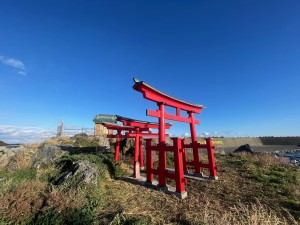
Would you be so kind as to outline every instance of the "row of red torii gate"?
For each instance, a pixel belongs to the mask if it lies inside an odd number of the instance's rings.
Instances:
[[[135,138],[134,163],[134,167],[133,178],[140,180],[149,186],[154,186],[164,190],[168,190],[167,183],[167,179],[171,179],[175,180],[176,188],[174,192],[178,197],[183,198],[187,196],[185,185],[187,178],[196,179],[206,179],[217,180],[217,168],[215,164],[214,153],[215,148],[212,144],[212,138],[205,138],[205,144],[197,143],[196,124],[199,124],[199,120],[195,119],[194,114],[199,114],[205,106],[201,105],[191,104],[172,97],[156,89],[144,82],[134,78],[134,82],[133,89],[142,93],[144,98],[157,103],[158,110],[146,110],[146,115],[158,118],[158,123],[137,120],[116,115],[99,114],[95,116],[94,121],[97,124],[101,124],[109,130],[115,131],[114,134],[108,134],[107,138],[116,138],[115,160],[117,164],[119,160],[120,144],[122,138]],[[171,128],[172,124],[166,122],[166,120],[170,120],[188,123],[190,128],[191,138],[191,142],[187,144],[184,138],[180,138],[176,137],[172,138],[173,145],[166,145],[166,139],[168,136],[165,131]],[[144,182],[140,176],[140,169],[144,169],[144,164],[143,149],[142,142],[144,138],[146,142],[146,178]],[[167,152],[174,153],[174,169],[167,169]],[[207,161],[205,164],[200,157],[199,149],[203,149],[207,151]],[[153,151],[158,151],[158,164],[156,168],[154,166]],[[166,106],[175,108],[176,112],[175,115],[166,112]],[[188,160],[187,153],[187,149],[192,149],[192,159]],[[209,170],[209,176],[203,175],[203,169]],[[158,138],[158,143],[156,146],[152,141],[154,137]],[[187,113],[188,117],[181,116],[184,111]],[[159,133],[152,133],[152,129],[157,129]],[[154,180],[154,176],[158,176],[158,183]]]

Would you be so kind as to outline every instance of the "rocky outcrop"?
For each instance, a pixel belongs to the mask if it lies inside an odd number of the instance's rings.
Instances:
[[[239,147],[239,148],[234,151],[234,153],[241,153],[241,152],[253,154],[255,153],[252,151],[252,147],[248,144],[246,144]]]
[[[26,149],[25,147],[21,145],[21,146],[12,147],[6,146],[1,146],[0,149],[0,164],[3,160],[4,161],[13,157],[18,154],[22,153],[23,154],[25,153]]]
[[[44,144],[40,146],[37,151],[33,158],[33,164],[32,162],[33,167],[39,168],[40,167],[52,163],[56,160],[63,156],[68,154],[74,149],[70,146],[60,146],[54,145]]]
[[[89,183],[90,184],[97,185],[98,175],[98,170],[96,165],[87,160],[80,160],[74,163],[70,160],[66,160],[62,162],[60,162],[60,165],[63,164],[61,169],[61,173],[59,177],[52,183],[55,185],[67,185],[68,187],[72,187],[76,186],[81,182]]]

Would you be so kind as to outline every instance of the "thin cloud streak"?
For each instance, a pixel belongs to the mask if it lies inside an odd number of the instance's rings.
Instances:
[[[24,63],[21,61],[17,59],[12,58],[8,58],[4,56],[0,56],[0,59],[1,63],[2,63],[8,66],[18,69],[24,70],[26,69]]]
[[[9,58],[5,56],[1,55],[0,56],[0,62],[5,65],[19,70],[18,73],[19,74],[23,76],[26,76],[27,75],[26,68],[24,62],[21,61],[21,60],[13,58]]]
[[[18,74],[25,76],[27,75],[27,73],[23,71],[19,71]]]
[[[26,143],[38,141],[42,141],[55,136],[56,133],[52,131],[41,129],[37,127],[28,126],[24,126],[4,125],[0,125],[0,140],[1,140],[8,143]]]

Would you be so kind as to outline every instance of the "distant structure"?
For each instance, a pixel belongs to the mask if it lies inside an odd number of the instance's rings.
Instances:
[[[57,128],[57,135],[55,136],[59,137],[63,136],[63,123],[62,121],[61,126],[60,124]]]
[[[113,131],[111,130],[109,130],[102,124],[102,120],[96,115],[94,119],[93,120],[95,124],[95,136],[98,136],[109,135],[113,134]],[[112,115],[106,115],[104,114],[101,116],[105,117],[105,116],[109,117]],[[114,123],[116,122],[114,121],[110,121]]]
[[[112,134],[112,131],[107,129],[106,127],[101,124],[99,124],[95,123],[95,136],[99,136]]]
[[[95,135],[96,129],[95,131],[95,127],[91,128],[82,127],[70,126],[65,126],[65,125],[62,121],[61,124],[57,126],[56,138],[57,137],[61,137],[66,136],[64,137],[69,137],[73,136],[77,134],[84,133],[88,135]]]

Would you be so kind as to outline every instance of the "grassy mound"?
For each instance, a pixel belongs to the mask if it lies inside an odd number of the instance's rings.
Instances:
[[[64,156],[51,164],[37,169],[31,168],[29,160],[22,162],[22,158],[17,158],[18,166],[13,169],[7,167],[0,169],[0,224],[273,224],[299,224],[300,218],[300,169],[288,164],[282,159],[276,159],[268,154],[252,155],[237,154],[231,155],[216,154],[216,161],[218,168],[219,181],[204,181],[188,180],[186,187],[189,196],[183,200],[167,195],[162,192],[143,187],[126,182],[118,178],[124,175],[126,171],[132,171],[132,160],[129,156],[116,166],[113,160],[113,154],[105,152],[98,151],[97,142],[93,139],[92,145],[87,139],[76,143],[77,153]],[[79,160],[87,160],[95,164],[99,172],[97,186],[82,182],[73,186],[68,183],[64,185],[55,185],[55,181],[65,163],[69,161],[75,162]],[[172,167],[172,155],[168,154],[168,164]],[[77,140],[65,139],[68,144],[74,144]],[[90,147],[89,151],[85,151],[87,147]]]

